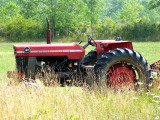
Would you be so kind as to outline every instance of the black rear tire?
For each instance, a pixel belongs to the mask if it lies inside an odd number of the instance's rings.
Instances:
[[[97,60],[97,54],[96,50],[93,50],[91,51],[87,54],[83,60],[83,65],[94,65]]]
[[[150,67],[145,58],[139,53],[133,50],[125,48],[117,48],[101,56],[101,57],[96,63],[94,69],[95,72],[97,77],[97,81],[100,86],[108,85],[111,87],[116,87],[112,84],[114,83],[109,81],[111,81],[111,78],[108,78],[109,71],[114,67],[111,66],[119,66],[120,63],[121,67],[122,69],[124,64],[127,70],[128,68],[132,73],[132,70],[135,76],[134,82],[133,80],[134,85],[133,85],[136,90],[142,88],[146,90],[148,90],[151,85],[152,82],[151,77],[151,72]],[[111,71],[114,72],[114,71],[115,70]],[[118,74],[117,72],[116,74]],[[141,82],[141,86],[140,84]]]

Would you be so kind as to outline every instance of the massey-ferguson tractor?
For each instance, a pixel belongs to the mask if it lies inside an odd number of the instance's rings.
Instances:
[[[150,65],[149,65],[144,57],[139,53],[133,50],[132,42],[125,41],[121,41],[120,38],[113,40],[94,40],[89,36],[86,44],[82,45],[76,43],[66,44],[51,44],[49,21],[48,23],[47,40],[47,44],[33,44],[13,45],[16,62],[16,66],[18,74],[18,77],[24,80],[30,79],[35,80],[39,76],[44,79],[47,79],[47,76],[51,75],[55,75],[61,85],[63,86],[67,83],[81,83],[81,85],[85,83],[92,84],[90,83],[95,83],[99,85],[104,86],[115,88],[120,88],[124,86],[131,86],[137,89],[140,87],[147,89],[151,86],[152,80]],[[95,49],[90,51],[89,53],[85,55],[85,49],[90,45],[95,47]],[[89,82],[85,80],[90,73],[90,76],[95,76],[95,80],[90,78]],[[50,81],[51,83],[53,79],[51,77]]]

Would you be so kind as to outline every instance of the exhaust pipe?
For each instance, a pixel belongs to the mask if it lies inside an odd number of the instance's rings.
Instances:
[[[46,18],[47,22],[47,44],[51,44],[51,33],[50,26],[50,22],[48,18]]]

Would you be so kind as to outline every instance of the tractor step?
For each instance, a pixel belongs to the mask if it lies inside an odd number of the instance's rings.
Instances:
[[[94,66],[90,65],[85,66],[86,69],[93,70]]]
[[[94,75],[94,66],[92,65],[82,65],[83,69],[84,67],[86,71],[88,73],[93,73]]]

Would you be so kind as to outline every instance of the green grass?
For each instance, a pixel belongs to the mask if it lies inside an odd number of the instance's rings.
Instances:
[[[160,60],[160,51],[159,53],[160,49],[160,42],[133,42],[133,46],[135,50],[142,54],[143,58],[144,56],[150,64],[158,60]]]
[[[27,88],[23,85],[15,85],[7,86],[8,80],[5,73],[9,70],[15,70],[15,63],[12,46],[17,43],[0,43],[0,79],[1,83],[0,88],[0,120],[6,119],[13,120],[54,120],[52,119],[59,120],[119,120],[153,120],[160,117],[160,91],[156,86],[152,89],[151,93],[139,93],[134,91],[114,92],[113,90],[109,90],[101,93],[95,90],[89,91],[85,88],[73,87],[66,87],[62,88],[57,86],[58,87],[45,87],[40,84],[43,90],[38,90],[34,88],[28,87]],[[133,45],[135,50],[141,53],[148,61],[150,63],[160,59],[160,42],[134,42]],[[87,51],[90,51],[90,47]]]

